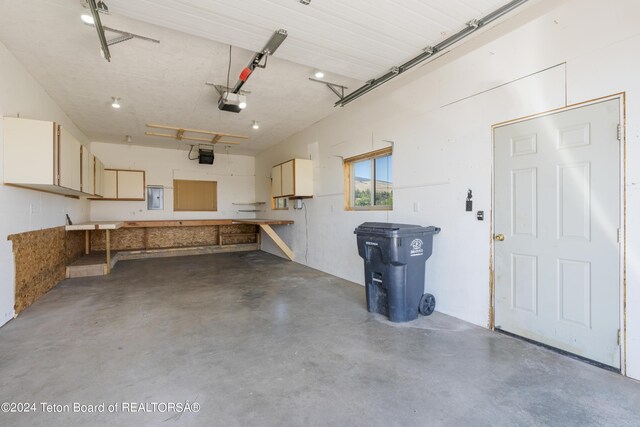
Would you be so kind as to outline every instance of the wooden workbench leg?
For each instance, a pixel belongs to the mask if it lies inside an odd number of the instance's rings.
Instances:
[[[111,267],[111,263],[110,242],[110,231],[111,230],[107,229],[105,230],[106,234],[106,274],[110,274]]]
[[[89,255],[90,253],[90,230],[85,230],[85,255]]]
[[[260,224],[260,226],[265,232],[276,244],[285,254],[292,262],[294,259],[294,255],[290,248],[286,244],[275,232],[270,225],[266,224]]]

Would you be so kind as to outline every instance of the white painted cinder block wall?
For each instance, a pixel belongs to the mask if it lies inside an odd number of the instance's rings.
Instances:
[[[65,225],[65,214],[69,214],[73,220],[79,222],[88,220],[88,202],[45,193],[1,185],[0,190],[0,326],[12,319],[14,314],[14,267],[11,243],[6,240],[7,235],[28,231]],[[0,42],[0,116],[19,116],[24,118],[55,121],[67,129],[82,143],[86,143],[87,139],[43,89],[7,49]],[[3,127],[0,119],[0,180],[3,175],[4,162],[3,155]],[[29,163],[26,157],[25,164]]]
[[[538,1],[517,16],[482,34],[432,63],[398,78],[256,157],[256,190],[258,199],[268,200],[270,166],[292,158],[311,158],[314,163],[315,198],[306,200],[308,227],[305,231],[305,211],[274,211],[268,216],[295,219],[296,226],[280,226],[279,231],[295,252],[296,261],[361,284],[364,280],[362,262],[358,256],[353,229],[364,221],[388,221],[440,226],[443,232],[435,237],[433,257],[427,262],[427,289],[437,295],[439,311],[487,327],[489,315],[490,210],[491,206],[492,124],[624,91],[627,95],[627,346],[627,375],[640,379],[640,271],[637,260],[640,255],[640,86],[640,28],[637,24],[640,3],[632,0],[613,0],[605,3],[597,0]],[[343,208],[343,175],[341,158],[388,146],[388,141],[394,142],[394,209],[390,212],[345,212]],[[474,211],[485,210],[488,219],[480,223],[473,214],[464,211],[466,193],[469,188],[474,192]],[[262,248],[277,255],[282,255],[266,238]]]
[[[223,153],[216,153],[213,165],[201,165],[195,160],[189,160],[187,151],[182,150],[144,147],[140,146],[94,142],[90,145],[92,152],[103,161],[107,168],[142,170],[146,171],[146,185],[164,185],[164,210],[147,210],[147,202],[125,201],[91,201],[90,216],[92,221],[111,220],[129,220],[201,219],[256,218],[254,213],[238,212],[242,210],[252,210],[254,206],[232,204],[255,202],[255,158],[250,156],[230,155]],[[211,180],[218,182],[218,212],[173,212],[173,180],[178,179]]]

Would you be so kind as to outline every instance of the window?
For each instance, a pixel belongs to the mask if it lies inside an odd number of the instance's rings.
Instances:
[[[217,211],[217,181],[174,180],[174,211]]]
[[[275,210],[288,210],[287,199],[286,197],[279,197],[277,198],[273,198],[272,201],[272,209]]]
[[[392,148],[387,148],[349,158],[344,160],[345,186],[345,210],[392,210]]]

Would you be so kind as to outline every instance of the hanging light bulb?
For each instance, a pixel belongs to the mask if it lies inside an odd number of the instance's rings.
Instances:
[[[82,14],[81,17],[82,21],[86,24],[90,25],[94,25],[95,24],[93,16],[92,16],[88,14]]]
[[[258,121],[254,120],[253,123],[252,128],[255,130],[259,129],[259,125]]]
[[[120,102],[120,98],[116,97],[112,97],[112,102],[111,106],[115,109],[120,109],[121,107]]]
[[[246,96],[244,95],[239,95],[238,98],[239,102],[238,104],[238,108],[243,109],[244,109],[247,107]]]

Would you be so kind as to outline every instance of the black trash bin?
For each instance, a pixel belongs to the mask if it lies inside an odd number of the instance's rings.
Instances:
[[[357,227],[354,232],[357,236],[358,253],[364,259],[367,308],[369,312],[375,312],[386,315],[393,322],[404,322],[416,319],[419,312],[425,315],[431,314],[435,307],[435,298],[430,294],[424,294],[425,262],[432,253],[433,235],[440,232],[441,228],[404,224],[366,222]]]

